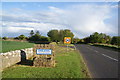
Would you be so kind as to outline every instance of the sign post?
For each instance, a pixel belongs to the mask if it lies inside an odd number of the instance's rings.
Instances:
[[[64,37],[64,44],[67,44],[67,53],[68,51],[68,44],[72,43],[71,42],[71,37]]]
[[[39,55],[51,55],[52,54],[52,50],[50,49],[37,49],[36,54]]]
[[[53,54],[55,54],[54,47],[50,44],[43,44],[45,45],[41,44],[36,44],[34,50],[36,53],[33,60],[33,66],[38,67],[55,67],[55,60],[54,59],[55,55]]]

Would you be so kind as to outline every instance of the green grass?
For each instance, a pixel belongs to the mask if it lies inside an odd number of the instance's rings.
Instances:
[[[82,72],[87,69],[86,68],[83,62],[82,63],[82,58],[78,52],[71,48],[70,47],[68,52],[66,52],[66,48],[64,47],[58,47],[57,45],[55,49],[56,53],[55,58],[56,62],[57,62],[55,67],[49,68],[34,67],[22,65],[15,65],[11,67],[4,70],[2,74],[3,76],[3,78],[87,78],[90,76],[86,75],[86,72]]]
[[[32,43],[25,42],[11,41],[2,41],[2,51],[0,52],[6,52],[16,50],[27,48],[33,47],[34,44]]]
[[[71,46],[75,46],[72,44],[58,44],[58,46],[68,46],[66,45]]]
[[[120,46],[114,45],[112,45],[108,44],[110,45],[106,44],[90,44],[90,45],[98,47],[105,48],[110,50],[119,51],[120,53]]]

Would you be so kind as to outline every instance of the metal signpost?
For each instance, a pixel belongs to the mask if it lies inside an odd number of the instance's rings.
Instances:
[[[64,37],[64,44],[67,44],[67,53],[68,51],[68,44],[72,43],[71,42],[71,37]]]

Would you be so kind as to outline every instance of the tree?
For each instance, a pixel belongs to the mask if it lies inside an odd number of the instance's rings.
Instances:
[[[90,43],[91,41],[90,42],[90,37],[88,37],[84,38],[82,41],[81,39],[81,43]]]
[[[24,35],[21,35],[17,37],[19,38],[17,39],[22,40],[26,38]]]
[[[59,35],[58,30],[51,30],[46,34],[50,37],[51,41],[53,41],[58,42],[59,40]]]
[[[108,34],[105,39],[106,39],[106,43],[110,44],[111,40],[111,38]]]
[[[73,43],[75,44],[79,42],[81,40],[78,38],[73,38]]]
[[[74,34],[70,31],[72,30],[66,29],[64,31],[64,37],[71,37],[71,41],[73,42],[73,40]]]
[[[64,40],[64,37],[71,37],[71,41],[73,39],[74,35],[69,29],[64,29],[66,30],[59,30],[61,31],[55,30],[51,30],[46,34],[50,37],[51,41],[59,42]]]
[[[30,35],[33,36],[34,35],[34,31],[32,30],[31,29]]]
[[[96,32],[91,35],[90,36],[90,41],[91,43],[95,43],[99,42],[99,35],[98,37],[99,33],[97,32]]]
[[[37,33],[35,34],[28,39],[31,41],[40,41],[41,35]]]
[[[63,42],[64,38],[64,30],[60,30],[59,33],[59,40]]]
[[[38,34],[39,36],[40,33],[37,29],[36,34]]]
[[[112,45],[116,45],[120,46],[120,36],[113,36],[111,42]]]

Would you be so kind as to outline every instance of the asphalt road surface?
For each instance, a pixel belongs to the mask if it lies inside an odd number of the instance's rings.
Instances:
[[[116,51],[114,51],[98,47],[88,45],[82,44],[77,44],[75,45],[78,50],[79,50],[83,57],[87,66],[88,66],[89,71],[93,79],[94,78],[118,78],[118,52]]]

